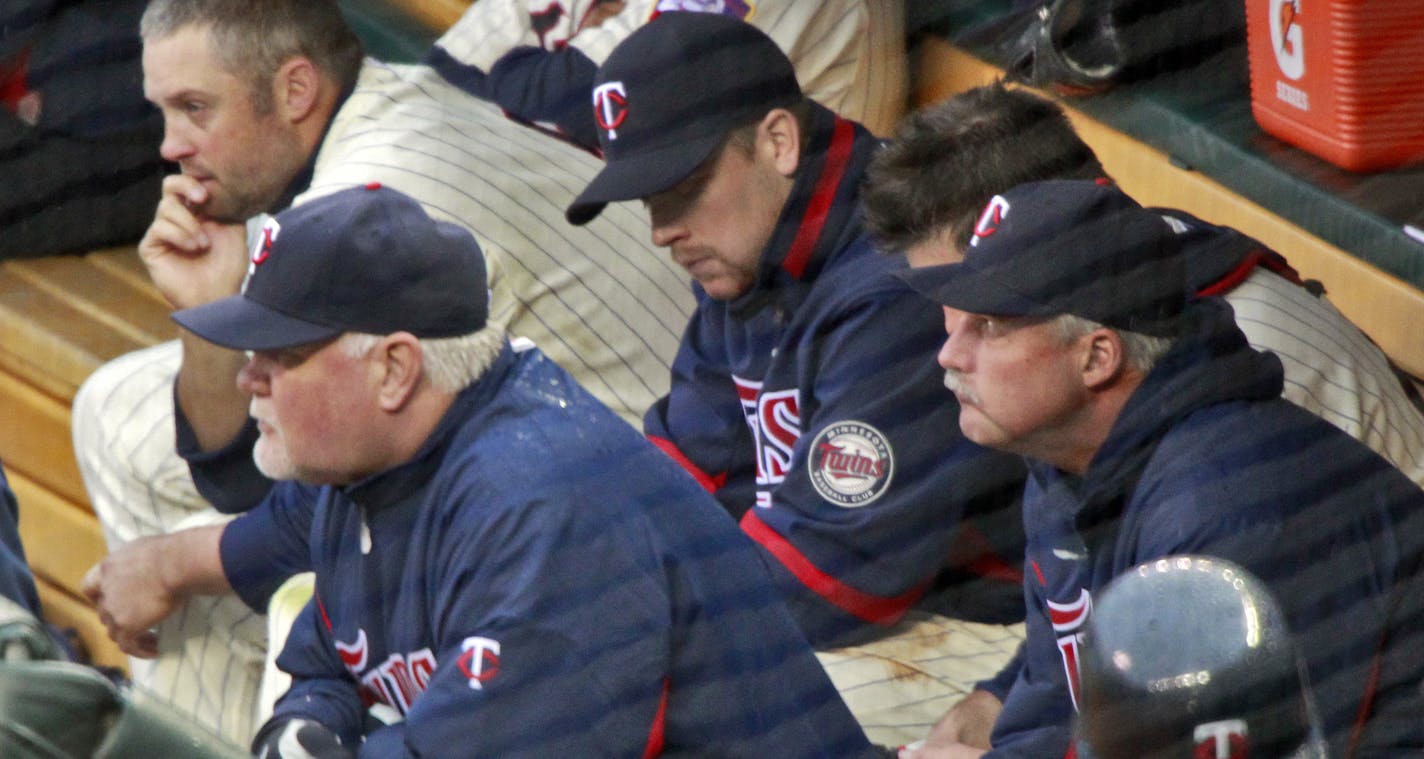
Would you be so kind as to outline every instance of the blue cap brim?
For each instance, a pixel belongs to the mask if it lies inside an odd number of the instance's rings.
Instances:
[[[897,276],[914,290],[935,303],[969,313],[1002,316],[1049,316],[1055,314],[1049,306],[1027,297],[1006,285],[990,273],[978,270],[963,263],[956,263],[908,269],[897,272]]]
[[[240,294],[204,305],[172,313],[173,320],[192,333],[214,344],[237,350],[265,351],[282,349],[329,339],[338,336],[346,330],[294,318],[259,304]]]
[[[671,188],[691,175],[725,139],[725,134],[718,133],[653,150],[649,150],[608,162],[566,210],[566,220],[573,225],[583,225],[595,218],[609,202],[645,199]]]

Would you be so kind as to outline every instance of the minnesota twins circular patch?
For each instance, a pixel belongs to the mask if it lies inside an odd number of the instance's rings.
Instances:
[[[812,442],[808,455],[808,465],[811,482],[818,493],[827,500],[846,508],[864,506],[879,498],[887,489],[893,475],[893,458],[891,448],[885,436],[874,427],[857,421],[846,421],[831,425],[822,430]]]

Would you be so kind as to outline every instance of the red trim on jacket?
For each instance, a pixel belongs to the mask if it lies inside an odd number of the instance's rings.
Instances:
[[[1202,297],[1220,296],[1233,290],[1248,278],[1257,266],[1262,266],[1299,286],[1304,285],[1297,271],[1282,259],[1258,249],[1244,257],[1237,267],[1215,282],[1200,289],[1197,294]]]
[[[816,567],[791,543],[763,522],[754,509],[747,512],[740,521],[743,531],[769,552],[806,587],[833,605],[863,621],[883,625],[891,625],[898,621],[922,595],[928,582],[900,596],[885,597],[868,594],[847,585]]]
[[[962,527],[960,538],[963,544],[975,553],[975,557],[965,565],[968,570],[979,576],[1020,585],[1025,581],[1022,566],[1015,566],[1004,560],[992,547],[981,531],[971,524],[966,523]]]
[[[817,180],[794,239],[782,263],[782,267],[795,278],[801,279],[824,229],[825,221],[839,188],[852,152],[855,139],[854,124],[838,116],[835,120],[833,135],[821,173]]]
[[[647,744],[643,753],[643,759],[650,759],[661,755],[665,744],[666,713],[670,689],[670,682],[669,678],[664,678],[662,690],[657,710],[650,730]]]
[[[1367,723],[1373,707],[1373,702],[1378,689],[1382,660],[1382,652],[1385,646],[1385,635],[1381,635],[1373,661],[1365,690],[1354,723],[1351,728],[1348,742],[1343,755],[1344,759],[1353,759],[1356,755]]]
[[[648,435],[647,439],[685,469],[706,490],[710,493],[715,493],[726,484],[727,476],[725,472],[715,475],[711,475],[705,472],[687,458],[677,447],[675,443],[663,437]]]

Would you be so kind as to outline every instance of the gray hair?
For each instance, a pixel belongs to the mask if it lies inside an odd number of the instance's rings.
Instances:
[[[423,374],[437,391],[455,394],[479,380],[501,353],[506,337],[504,330],[496,325],[488,325],[475,332],[451,338],[424,338],[419,340],[422,353]],[[385,336],[362,333],[347,332],[340,339],[343,352],[351,358],[360,358],[368,354]]]
[[[215,56],[227,72],[247,81],[252,93],[254,107],[260,112],[270,112],[273,105],[272,81],[280,67],[291,58],[301,56],[311,60],[318,70],[344,88],[354,85],[363,56],[361,42],[344,18],[335,0],[152,0],[141,18],[140,33],[145,41],[162,39],[188,27],[207,27],[212,37]]]
[[[1150,372],[1157,363],[1171,348],[1175,342],[1174,338],[1159,337],[1113,328],[1073,314],[1061,314],[1050,320],[1049,326],[1059,339],[1066,343],[1075,340],[1101,328],[1111,329],[1122,339],[1125,363],[1145,375]]]

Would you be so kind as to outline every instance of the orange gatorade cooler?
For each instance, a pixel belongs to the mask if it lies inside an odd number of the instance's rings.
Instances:
[[[1264,131],[1346,169],[1356,171],[1382,170],[1424,160],[1424,0],[1246,0],[1252,113]]]

